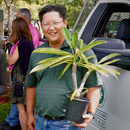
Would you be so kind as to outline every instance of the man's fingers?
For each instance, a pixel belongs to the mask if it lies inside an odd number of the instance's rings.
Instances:
[[[82,116],[84,120],[84,121],[82,124],[72,123],[76,126],[84,129],[86,126],[87,128],[87,126],[93,118],[93,116],[89,114],[84,114],[86,115],[82,115]]]
[[[87,125],[86,123],[79,124],[75,123],[72,123],[76,126],[84,129]]]
[[[35,130],[35,126],[32,122],[32,124],[28,124],[28,126],[29,130]]]

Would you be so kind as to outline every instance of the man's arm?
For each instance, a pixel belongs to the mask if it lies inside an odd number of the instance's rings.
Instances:
[[[99,103],[100,95],[100,91],[99,86],[95,86],[97,87],[88,88],[88,91],[86,95],[86,98],[90,99],[90,102],[88,107],[87,112],[90,112],[95,113]],[[77,123],[73,124],[76,125],[78,127],[83,128],[87,127],[88,124],[92,121],[93,117],[91,114],[85,114],[87,115],[83,115],[84,121],[82,124],[75,124]]]
[[[90,99],[90,104],[89,102],[88,110],[86,111],[90,112],[95,113],[99,103],[100,95],[100,91],[99,86],[95,86],[97,87],[88,88],[88,93],[86,94],[86,98]]]
[[[36,99],[35,95],[36,97],[35,89],[36,91],[36,87],[27,87],[26,92],[26,102],[27,116],[27,124],[29,128],[29,130],[34,130],[35,128],[35,123],[34,110]]]

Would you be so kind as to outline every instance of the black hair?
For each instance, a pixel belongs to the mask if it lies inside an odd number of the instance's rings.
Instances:
[[[41,23],[43,19],[43,16],[44,14],[49,12],[54,11],[59,13],[61,18],[63,18],[63,22],[66,18],[66,9],[61,5],[58,4],[54,5],[48,5],[42,8],[40,12],[39,13],[39,18]]]

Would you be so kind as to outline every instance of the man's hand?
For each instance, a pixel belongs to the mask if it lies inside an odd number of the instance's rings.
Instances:
[[[82,116],[84,120],[85,121],[81,124],[73,123],[74,125],[83,129],[87,127],[88,124],[92,121],[93,117],[93,116],[89,114],[86,114]]]
[[[32,116],[29,116],[27,120],[27,125],[29,129],[30,130],[35,130],[35,118],[32,114]]]

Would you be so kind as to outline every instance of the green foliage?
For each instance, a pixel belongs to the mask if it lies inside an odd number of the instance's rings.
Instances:
[[[36,21],[39,20],[38,15],[38,13],[41,9],[42,8],[48,4],[59,4],[63,5],[66,9],[66,14],[68,23],[70,28],[73,28],[75,23],[82,8],[85,1],[86,0],[64,0],[66,1],[62,0],[16,0],[16,4],[15,6],[14,0],[13,1],[11,5],[10,3],[10,8],[7,8],[5,3],[4,1],[0,1],[0,6],[2,3],[2,7],[4,10],[5,23],[7,23],[9,19],[9,17],[11,17],[10,20],[14,19],[15,14],[14,10],[16,7],[16,13],[19,8],[26,8],[30,9],[32,17],[32,20]],[[11,12],[10,16],[8,16],[8,12],[9,10],[7,9],[10,9],[10,14]],[[8,0],[7,0],[8,2],[10,1]],[[10,23],[12,22],[11,20]],[[5,27],[7,26],[6,24]]]
[[[2,3],[2,0],[0,2],[0,7]]]
[[[6,118],[6,116],[10,113],[11,103],[7,104],[9,103],[4,103],[6,104],[0,104],[0,122],[3,122]]]
[[[20,8],[28,8],[30,10],[31,14],[32,20],[38,20],[39,19],[38,14],[38,12],[41,7],[42,6],[36,3],[37,2],[29,3],[25,1],[20,0],[18,1],[17,2],[17,10]],[[21,7],[21,5],[22,5],[22,6]]]

